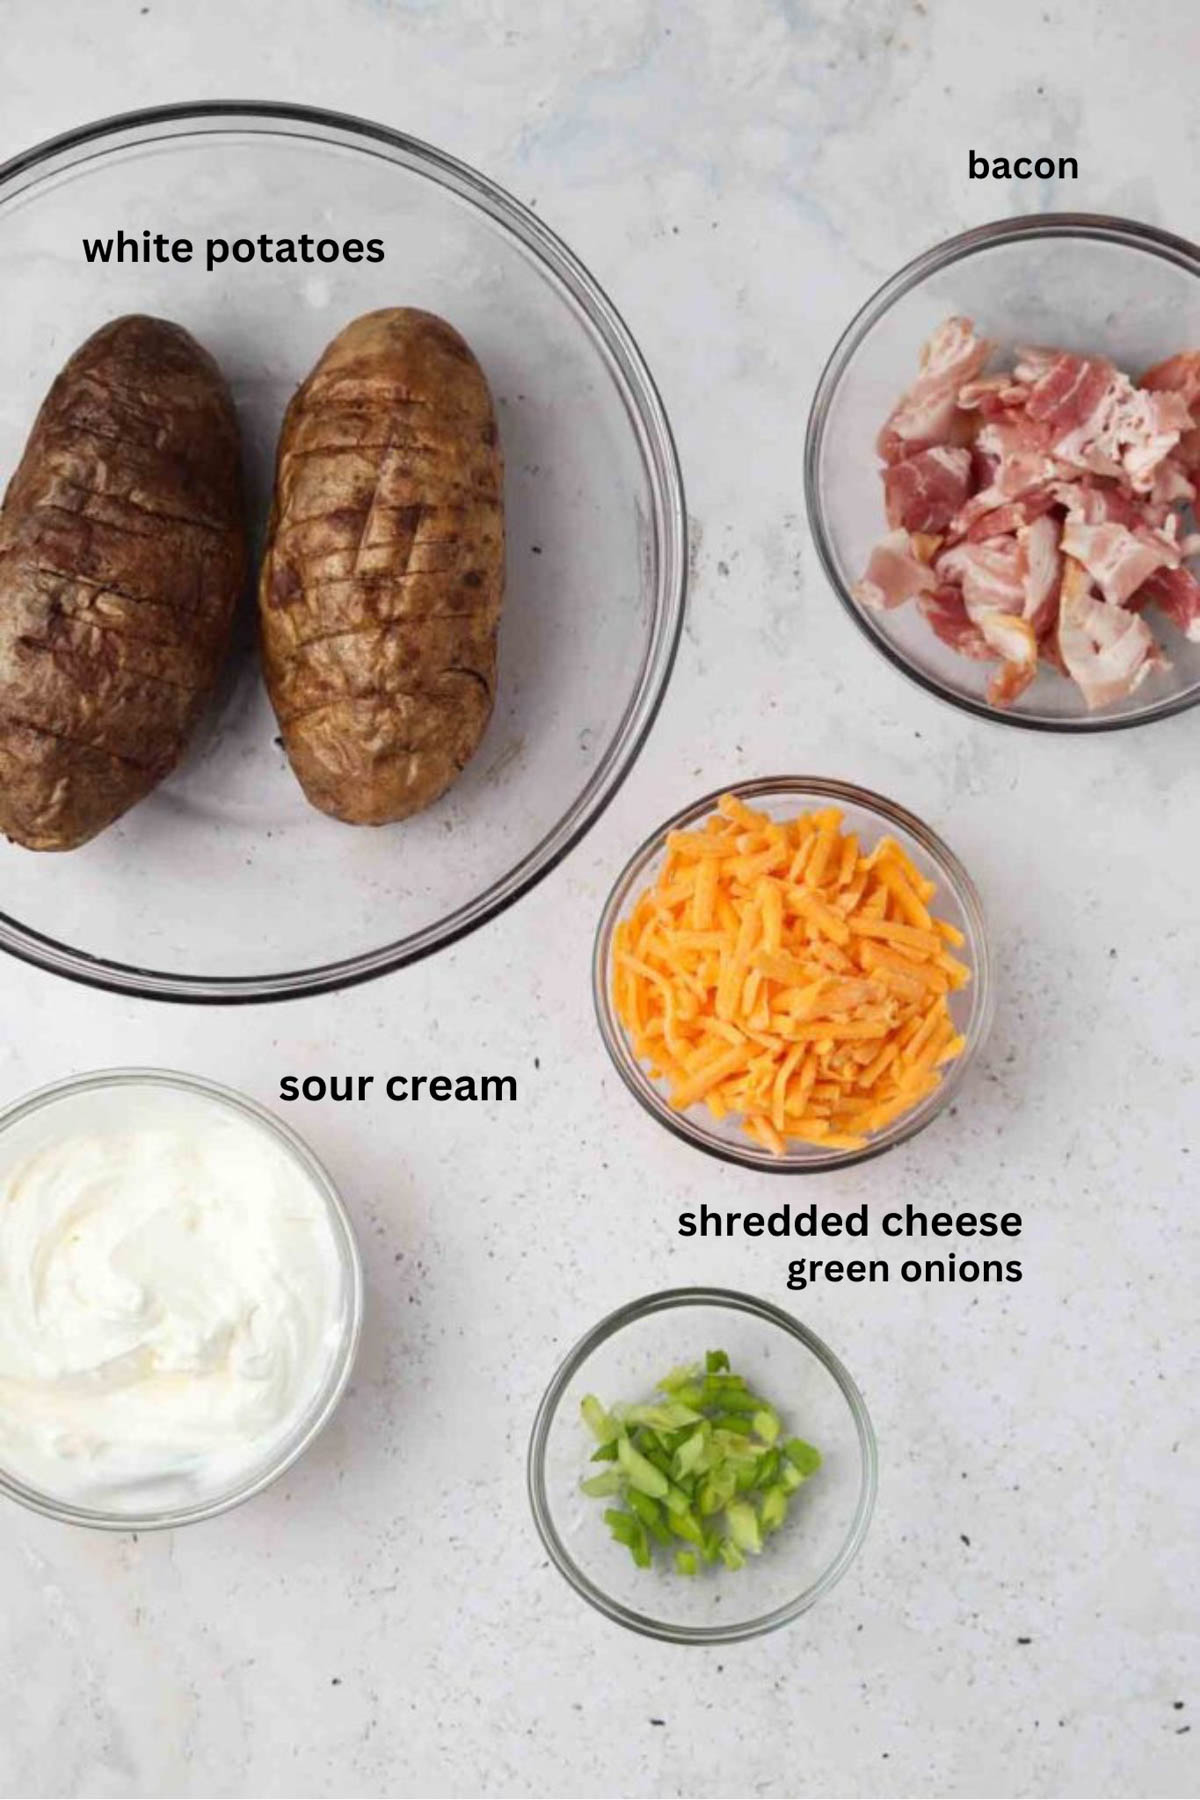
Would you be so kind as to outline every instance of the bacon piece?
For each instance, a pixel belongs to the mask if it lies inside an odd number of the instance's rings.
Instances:
[[[1035,658],[1022,663],[1014,660],[1005,660],[990,679],[987,692],[990,704],[1002,708],[1010,706],[1030,684],[1035,677],[1037,664]]]
[[[1087,571],[1069,555],[1064,560],[1064,574],[1058,620],[1057,647],[1065,669],[1081,689],[1089,710],[1097,710],[1131,694],[1162,660],[1148,627],[1138,614],[1096,598]]]
[[[962,544],[942,553],[935,563],[939,576],[961,580],[964,613],[979,632],[989,650],[1011,669],[1002,667],[989,685],[989,696],[995,704],[1009,704],[1033,678],[1039,650],[1034,629],[1024,616],[1026,589],[1025,549],[1014,535],[976,544]]]
[[[1004,506],[1046,488],[1064,472],[1050,451],[1050,435],[1047,426],[1029,419],[1023,411],[1013,411],[996,420],[990,420],[980,429],[973,452],[974,463],[979,472],[978,489],[953,518],[950,529],[955,536],[975,535],[974,529],[984,517]]]
[[[1015,353],[1013,378],[1017,383],[1029,386],[1036,384],[1050,369],[1063,353],[1050,347],[1040,346],[1018,346]]]
[[[1136,388],[1108,359],[1063,353],[1057,356],[1032,387],[1026,409],[1028,417],[1049,427],[1053,455],[1070,466],[1113,477],[1125,477],[1136,490],[1151,490],[1160,464],[1175,448],[1192,421],[1184,398],[1176,392],[1151,392]]]
[[[1024,406],[1027,396],[1027,388],[1008,373],[1000,373],[980,376],[963,384],[958,391],[957,402],[959,409],[966,411],[978,411],[985,418],[1001,417],[1005,411]]]
[[[975,660],[992,660],[994,654],[979,628],[971,620],[966,612],[961,587],[945,582],[930,593],[921,594],[917,601],[918,609],[940,640],[962,655]]]
[[[978,543],[963,543],[943,551],[934,562],[939,581],[950,580],[960,582],[968,615],[979,624],[981,613],[993,611],[1020,616],[1023,612],[1025,595],[1023,558],[1020,545],[1014,536],[1004,536]]]
[[[876,610],[890,610],[919,595],[933,590],[937,585],[933,571],[914,554],[908,532],[895,530],[882,540],[872,552],[864,578],[852,588],[853,597],[861,604]]]
[[[1032,376],[1022,369],[1023,379],[1031,380],[1031,390],[1025,407],[1029,417],[1048,426],[1055,443],[1076,434],[1086,434],[1093,429],[1118,371],[1106,358],[1082,356],[1068,352],[1058,352],[1045,362],[1040,374]]]
[[[1055,482],[1052,489],[1056,501],[1065,508],[1068,519],[1088,525],[1121,524],[1132,531],[1147,523],[1160,524],[1165,521],[1166,511],[1150,513],[1150,503],[1129,493],[1117,483],[1090,477]]]
[[[1200,478],[1200,429],[1183,432],[1175,453],[1168,456],[1158,465],[1150,492],[1152,502],[1168,510],[1174,506],[1193,502],[1196,498],[1196,485],[1191,476],[1189,468]]]
[[[971,320],[953,316],[938,327],[921,351],[918,378],[897,403],[879,435],[877,447],[881,457],[889,466],[916,451],[955,442],[958,390],[980,371],[992,347],[976,336]]]
[[[1179,548],[1168,534],[1139,526],[1134,532],[1121,523],[1088,524],[1069,518],[1063,528],[1061,549],[1084,567],[1099,587],[1105,601],[1114,606],[1123,606],[1158,568],[1179,566],[1180,558]]]
[[[939,533],[946,527],[967,498],[971,474],[971,453],[966,448],[938,446],[918,453],[893,464],[884,471],[885,500],[888,522],[891,527],[919,533]]]
[[[1200,477],[1200,349],[1179,353],[1157,364],[1141,376],[1139,384],[1141,388],[1156,392],[1172,392],[1180,395],[1189,408],[1191,424],[1183,430],[1178,448],[1178,462],[1187,475]],[[1194,494],[1185,497],[1194,498]]]
[[[1062,573],[1062,558],[1060,554],[1060,527],[1058,521],[1047,514],[1043,514],[1016,532],[1023,558],[1024,600],[1023,616],[1040,642],[1050,633],[1057,619]]]
[[[1179,393],[1200,422],[1200,350],[1191,350],[1178,353],[1156,364],[1140,377],[1138,386],[1147,390]]]
[[[1129,604],[1137,610],[1152,604],[1175,628],[1192,641],[1200,641],[1200,582],[1189,569],[1179,566],[1159,569],[1136,591]]]
[[[1021,530],[1052,510],[1059,501],[1052,487],[1036,489],[1016,500],[1006,501],[974,518],[965,533],[969,541],[977,541]]]

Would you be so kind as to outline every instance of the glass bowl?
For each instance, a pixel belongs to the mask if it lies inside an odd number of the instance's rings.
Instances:
[[[870,551],[887,530],[874,441],[884,419],[916,374],[918,350],[941,320],[963,314],[1005,349],[1031,343],[1104,354],[1133,376],[1176,351],[1200,345],[1200,249],[1188,241],[1137,223],[1095,215],[1049,214],[987,224],[943,242],[900,270],[866,303],[841,336],[819,381],[809,420],[804,460],[809,525],[825,572],[849,615],[888,660],[928,691],[966,710],[1010,725],[1042,730],[1084,732],[1120,729],[1174,714],[1200,700],[1200,648],[1155,616],[1154,625],[1173,666],[1153,674],[1122,701],[1091,715],[1076,684],[1043,665],[1025,693],[1009,708],[992,707],[984,692],[992,665],[963,658],[939,640],[912,604],[879,614],[858,604],[850,590],[863,574]]]
[[[133,1068],[94,1072],[61,1081],[24,1097],[0,1112],[0,1180],[14,1160],[28,1156],[65,1130],[110,1125],[115,1112],[135,1102],[140,1117],[184,1111],[235,1116],[266,1136],[296,1166],[321,1203],[335,1247],[341,1278],[339,1337],[309,1403],[293,1427],[227,1490],[161,1508],[107,1510],[56,1497],[9,1475],[0,1463],[0,1493],[39,1513],[67,1523],[115,1531],[143,1531],[181,1526],[224,1513],[264,1490],[297,1461],[327,1423],[346,1388],[357,1353],[363,1314],[363,1273],[350,1216],[328,1174],[298,1136],[263,1107],[237,1092],[189,1074]]]
[[[128,114],[58,138],[0,167],[0,246],[5,312],[0,401],[0,470],[14,467],[44,393],[70,351],[105,320],[132,309],[175,318],[212,350],[230,379],[243,426],[252,516],[262,530],[284,404],[331,337],[359,312],[404,303],[445,314],[473,345],[494,390],[506,463],[508,575],[496,709],[482,746],[445,799],[413,819],[384,829],[349,828],[308,807],[284,756],[256,661],[251,602],[225,684],[181,769],[115,826],[64,859],[0,844],[0,946],[54,972],[122,992],[174,1000],[255,1001],[321,992],[385,973],[453,942],[510,904],[552,868],[590,827],[626,776],[653,721],[670,675],[682,619],[686,562],[684,496],[667,418],[635,342],[598,284],[543,222],[489,181],[439,151],[379,125],[281,104],[201,104]],[[381,237],[382,264],[204,266],[203,239],[263,234]],[[85,266],[80,239],[142,226],[193,234],[197,254],[189,265]]]
[[[989,1031],[994,1003],[990,958],[981,902],[971,878],[950,849],[922,821],[889,799],[841,781],[805,776],[779,776],[746,781],[707,794],[670,818],[638,848],[616,881],[600,917],[593,954],[593,997],[601,1034],[619,1075],[632,1094],[658,1122],[688,1143],[727,1162],[775,1173],[791,1174],[828,1171],[862,1162],[914,1136],[934,1119],[957,1094]],[[636,1058],[630,1039],[614,1008],[611,978],[614,934],[631,901],[657,878],[669,833],[694,827],[712,812],[724,792],[774,816],[786,816],[831,803],[844,812],[846,825],[867,848],[887,833],[897,841],[923,875],[938,884],[933,910],[964,934],[965,946],[955,953],[973,969],[972,982],[948,996],[952,1019],[967,1043],[959,1056],[947,1066],[936,1090],[857,1149],[826,1148],[792,1140],[785,1155],[776,1155],[749,1138],[732,1116],[718,1122],[702,1103],[681,1112],[670,1107],[663,1089]]]
[[[797,1619],[838,1581],[861,1548],[873,1510],[877,1481],[876,1440],[862,1395],[842,1363],[814,1333],[782,1309],[748,1294],[717,1288],[681,1288],[654,1293],[612,1312],[579,1341],[556,1373],[538,1409],[529,1447],[528,1482],[535,1523],[553,1563],[582,1597],[606,1616],[645,1635],[678,1643],[724,1643],[757,1636]],[[603,1520],[604,1503],[580,1493],[580,1479],[604,1465],[588,1464],[595,1444],[578,1413],[583,1396],[594,1393],[605,1406],[648,1398],[656,1380],[670,1369],[720,1347],[728,1353],[732,1367],[779,1410],[785,1434],[802,1436],[822,1452],[822,1465],[798,1493],[783,1527],[736,1573],[717,1566],[691,1578],[678,1576],[658,1558],[650,1570],[635,1567],[626,1549],[611,1539]]]

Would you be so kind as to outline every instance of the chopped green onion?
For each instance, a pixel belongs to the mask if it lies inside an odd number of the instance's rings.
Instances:
[[[788,1508],[788,1497],[782,1485],[777,1484],[768,1488],[763,1496],[760,1514],[760,1521],[763,1532],[767,1533],[778,1529],[785,1520]]]
[[[803,1479],[811,1476],[820,1468],[822,1460],[819,1450],[799,1438],[791,1438],[784,1444],[784,1454]]]
[[[628,1502],[632,1510],[655,1539],[664,1546],[668,1545],[672,1542],[671,1534],[664,1522],[662,1510],[658,1502],[636,1489],[631,1487],[628,1494]]]
[[[607,1497],[620,1493],[624,1486],[624,1481],[619,1471],[613,1469],[581,1481],[581,1491],[591,1497]]]
[[[589,1395],[582,1400],[580,1408],[583,1419],[599,1443],[606,1444],[614,1440],[618,1434],[618,1425],[603,1407],[595,1396]]]
[[[752,1504],[747,1501],[741,1500],[730,1503],[725,1512],[731,1537],[740,1550],[758,1555],[762,1548],[762,1536],[759,1519]]]
[[[608,1466],[581,1481],[581,1490],[590,1497],[615,1501],[602,1514],[614,1540],[626,1547],[638,1568],[652,1567],[655,1545],[672,1549],[669,1565],[680,1575],[696,1576],[703,1565],[719,1563],[731,1571],[744,1567],[746,1556],[761,1554],[766,1539],[786,1523],[791,1495],[822,1465],[819,1451],[798,1437],[783,1439],[779,1413],[731,1369],[728,1356],[720,1350],[707,1352],[703,1364],[680,1365],[668,1374],[648,1401],[605,1409],[594,1395],[583,1399],[580,1413],[597,1443],[590,1462]]]
[[[772,1409],[764,1408],[754,1414],[753,1425],[755,1433],[768,1444],[774,1444],[779,1434],[781,1428],[779,1419]]]
[[[622,1435],[618,1441],[618,1462],[628,1478],[630,1486],[656,1499],[665,1498],[670,1486],[668,1478],[634,1446],[627,1436]]]

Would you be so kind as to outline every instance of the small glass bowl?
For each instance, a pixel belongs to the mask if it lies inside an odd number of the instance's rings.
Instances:
[[[990,1029],[994,1005],[990,958],[981,901],[972,880],[949,848],[918,818],[887,798],[844,782],[808,776],[758,778],[713,791],[673,816],[640,846],[618,878],[606,902],[598,928],[593,957],[593,997],[601,1033],[619,1076],[649,1113],[676,1136],[725,1161],[774,1173],[811,1173],[852,1166],[908,1140],[930,1123],[956,1096]],[[832,1149],[793,1140],[784,1155],[775,1155],[752,1140],[733,1116],[717,1122],[701,1102],[682,1113],[670,1107],[664,1091],[638,1060],[614,1004],[611,978],[614,931],[634,898],[656,879],[669,833],[695,827],[711,813],[724,792],[776,817],[831,804],[843,810],[846,826],[869,848],[885,833],[897,840],[918,869],[938,886],[932,909],[964,934],[965,946],[955,953],[972,968],[972,982],[948,996],[951,1016],[967,1043],[959,1057],[945,1067],[941,1083],[931,1094],[857,1149]]]
[[[739,1291],[698,1287],[659,1291],[620,1308],[597,1324],[571,1351],[549,1385],[536,1416],[528,1454],[529,1493],[536,1527],[555,1566],[586,1601],[609,1618],[642,1634],[676,1643],[720,1644],[758,1636],[797,1619],[835,1584],[859,1552],[869,1524],[877,1486],[877,1444],[863,1397],[842,1363],[807,1327],[773,1304]],[[580,1480],[601,1466],[588,1463],[595,1446],[578,1412],[581,1399],[591,1392],[605,1405],[647,1398],[656,1380],[670,1368],[718,1348],[727,1351],[733,1368],[780,1410],[785,1432],[805,1438],[822,1452],[822,1466],[794,1497],[788,1518],[760,1554],[735,1573],[718,1566],[691,1578],[679,1576],[658,1557],[650,1570],[635,1567],[626,1549],[611,1539],[603,1520],[604,1503],[580,1492]]]
[[[1200,701],[1200,643],[1190,642],[1153,612],[1148,617],[1173,666],[1153,674],[1121,702],[1090,714],[1075,683],[1043,665],[1031,686],[1007,709],[990,705],[985,690],[993,665],[961,657],[939,640],[913,604],[878,613],[859,605],[851,590],[864,572],[871,549],[887,532],[875,438],[896,401],[915,378],[919,349],[939,323],[952,314],[965,315],[1006,353],[1019,344],[1042,344],[1105,355],[1135,377],[1154,363],[1200,342],[1200,247],[1137,222],[1094,215],[1048,214],[986,224],[937,245],[892,276],[854,317],[834,349],[815,392],[807,430],[805,476],[808,515],[817,551],[834,591],[856,624],[887,659],[924,689],[965,710],[1015,727],[1079,733],[1120,729],[1172,715]]]
[[[263,1491],[297,1461],[332,1416],[349,1380],[359,1345],[363,1311],[363,1272],[350,1216],[330,1177],[301,1139],[287,1126],[254,1101],[230,1089],[189,1074],[149,1069],[132,1068],[101,1071],[66,1079],[29,1094],[0,1113],[0,1163],[16,1139],[22,1155],[36,1145],[49,1113],[58,1112],[79,1125],[104,1118],[115,1094],[144,1089],[151,1104],[166,1091],[185,1100],[234,1113],[271,1138],[300,1171],[324,1205],[341,1268],[342,1298],[340,1337],[320,1385],[294,1428],[231,1488],[190,1504],[140,1512],[107,1510],[72,1503],[18,1481],[0,1468],[0,1492],[34,1511],[66,1523],[123,1532],[173,1528],[222,1514]]]

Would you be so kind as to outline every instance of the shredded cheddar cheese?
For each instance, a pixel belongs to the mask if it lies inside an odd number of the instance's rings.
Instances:
[[[964,944],[961,932],[929,911],[937,891],[894,840],[885,836],[866,853],[834,807],[778,821],[726,794],[700,829],[669,834],[663,871],[616,929],[612,973],[615,1006],[639,1059],[667,1086],[671,1106],[681,1111],[703,1102],[716,1120],[736,1116],[755,1142],[782,1155],[790,1138],[830,1148],[856,1149],[938,1087],[941,1068],[966,1048],[951,1016],[948,996],[970,980],[970,970],[950,953]]]

